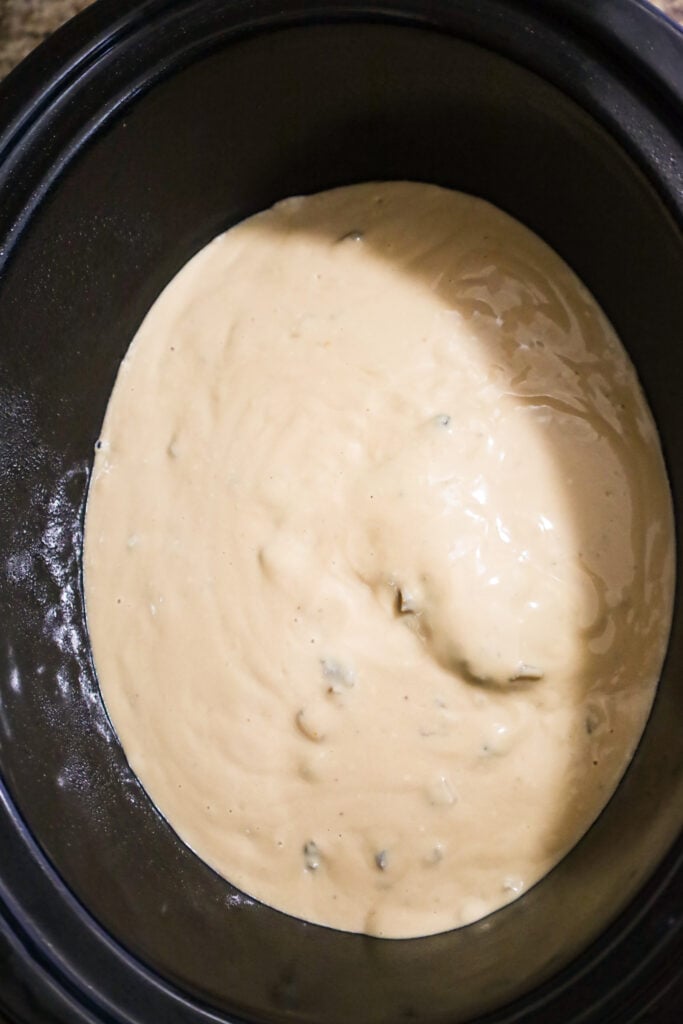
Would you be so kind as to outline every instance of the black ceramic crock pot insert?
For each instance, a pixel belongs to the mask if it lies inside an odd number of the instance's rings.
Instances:
[[[332,3],[219,2],[215,0],[102,0],[37,52],[0,90],[0,658],[0,911],[8,1011],[28,1020],[152,1021],[455,1022],[483,1017],[492,1022],[630,1021],[673,1006],[680,969],[683,784],[683,630],[678,609],[662,684],[644,740],[618,793],[578,848],[522,901],[467,929],[421,940],[386,942],[310,926],[245,899],[191,854],[157,815],[126,764],[100,702],[84,621],[80,574],[83,509],[95,440],[120,359],[149,305],[178,268],[219,230],[284,196],[367,179],[402,178],[431,181],[482,195],[526,222],[562,254],[597,295],[634,359],[660,428],[677,509],[683,477],[683,411],[679,393],[683,316],[681,35],[637,0],[580,0]]]

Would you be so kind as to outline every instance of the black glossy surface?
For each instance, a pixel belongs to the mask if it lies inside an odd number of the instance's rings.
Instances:
[[[664,679],[643,744],[618,794],[578,849],[519,903],[466,930],[422,940],[384,942],[308,926],[241,897],[185,849],[156,814],[127,768],[100,704],[85,631],[80,581],[82,511],[95,440],[119,360],[148,306],[178,267],[220,229],[283,196],[370,178],[426,179],[481,194],[521,218],[554,245],[588,283],[612,318],[638,367],[662,433],[678,508],[683,484],[683,409],[680,398],[683,326],[682,195],[676,183],[683,161],[681,90],[664,54],[683,60],[682,41],[634,3],[625,4],[641,36],[619,43],[609,20],[619,4],[605,1],[594,20],[572,0],[537,5],[495,2],[306,5],[308,20],[333,23],[251,33],[248,24],[302,20],[294,4],[281,15],[276,5],[148,0],[112,33],[112,16],[134,6],[111,2],[81,18],[84,33],[103,27],[98,60],[85,57],[41,95],[50,61],[39,53],[4,91],[7,131],[0,145],[0,763],[7,798],[0,800],[0,928],[20,959],[27,949],[40,974],[60,988],[56,1019],[72,1020],[88,1006],[95,1019],[172,1022],[206,1019],[209,1006],[236,1020],[323,1022],[462,1021],[506,1003],[492,1020],[509,1021],[629,1020],[675,977],[681,950],[681,843],[656,870],[680,832],[683,816],[683,631],[679,608]],[[509,1002],[564,967],[603,932],[589,952],[522,1005]],[[593,112],[594,118],[525,67],[534,67]],[[661,69],[648,62],[648,31],[656,41]],[[52,44],[53,60],[68,52],[67,35]],[[605,129],[622,139],[637,167]],[[449,31],[410,27],[428,21]],[[67,887],[51,871],[31,833]],[[72,55],[82,40],[74,28]]]

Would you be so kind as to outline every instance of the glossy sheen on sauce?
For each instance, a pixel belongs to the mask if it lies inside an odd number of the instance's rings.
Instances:
[[[672,595],[673,530],[669,492],[655,429],[630,363],[598,305],[558,256],[521,224],[481,200],[424,184],[366,184],[283,202],[215,239],[179,273],[152,308],[122,364],[99,441],[86,518],[85,577],[88,619],[102,695],[131,766],[179,836],[238,888],[278,909],[328,926],[394,938],[438,932],[476,920],[527,890],[574,845],[605,805],[633,753],[651,705],[668,634]]]

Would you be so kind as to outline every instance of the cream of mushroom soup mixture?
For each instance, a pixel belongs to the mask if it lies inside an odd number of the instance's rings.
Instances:
[[[393,938],[433,934],[477,920],[526,892],[578,842],[611,796],[637,746],[653,700],[671,623],[674,540],[671,500],[657,433],[630,361],[598,304],[559,256],[522,224],[480,199],[430,185],[392,182],[357,185],[281,202],[214,239],[181,270],[152,307],[121,365],[98,442],[86,516],[84,573],[88,621],[102,695],[129,762],[157,808],[185,843],[240,890],[281,911],[333,928]]]

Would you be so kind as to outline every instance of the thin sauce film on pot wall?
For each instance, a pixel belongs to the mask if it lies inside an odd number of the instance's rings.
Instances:
[[[576,843],[604,806],[631,758],[651,706],[668,636],[672,601],[673,529],[669,490],[655,429],[632,366],[597,303],[558,256],[521,224],[480,199],[417,183],[372,183],[284,201],[215,239],[179,272],[150,311],[121,366],[98,444],[86,518],[85,579],[88,620],[101,692],[128,759],[156,806],[187,845],[237,887],[267,904],[314,923],[391,938],[429,934],[470,923],[524,893]]]

